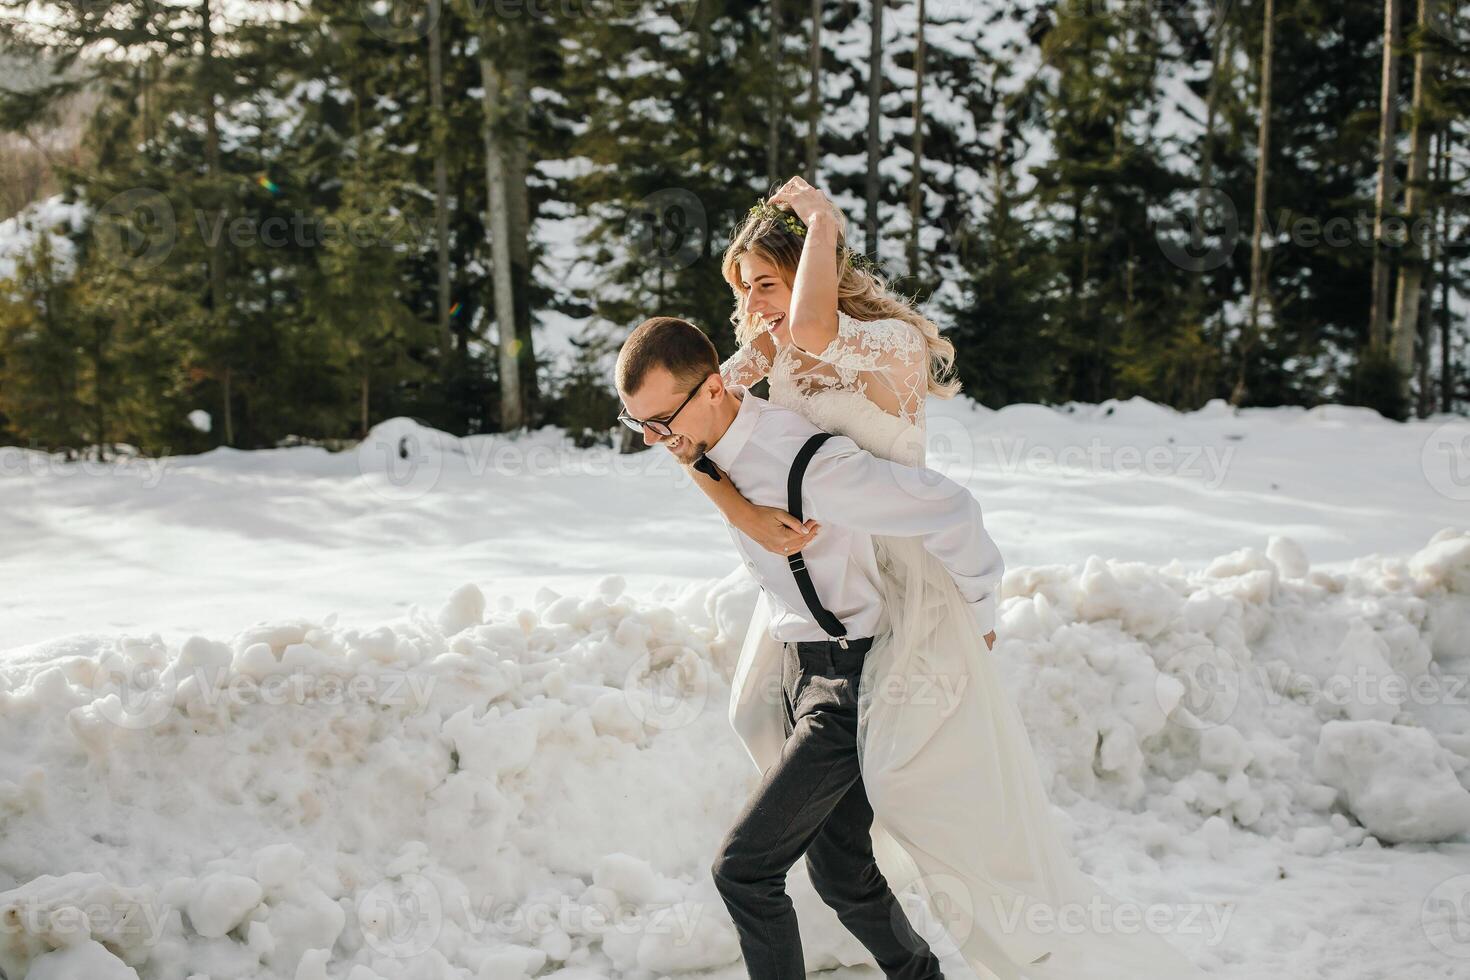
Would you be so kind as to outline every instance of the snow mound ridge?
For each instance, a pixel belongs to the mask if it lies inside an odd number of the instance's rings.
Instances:
[[[300,620],[259,625],[224,641],[197,636],[176,647],[142,636],[75,638],[0,667],[0,733],[14,750],[1,759],[0,966],[7,976],[185,977],[516,978],[559,967],[665,974],[735,965],[739,946],[707,867],[756,775],[726,720],[729,680],[755,594],[742,569],[724,580],[657,602],[635,599],[614,576],[579,597],[544,589],[529,606],[489,600],[472,584],[454,590],[442,606],[365,630]],[[1201,572],[1092,558],[1083,565],[1016,568],[1006,574],[997,657],[1003,681],[1020,708],[1053,797],[1082,838],[1121,827],[1156,857],[1229,853],[1231,825],[1316,853],[1380,842],[1454,840],[1470,832],[1470,730],[1463,707],[1470,617],[1470,533],[1446,529],[1408,560],[1364,559],[1340,575],[1312,569],[1301,547],[1284,538],[1222,556]],[[812,969],[862,961],[863,953],[811,890],[799,863],[790,880]]]

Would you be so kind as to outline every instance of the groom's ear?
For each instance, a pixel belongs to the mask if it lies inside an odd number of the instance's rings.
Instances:
[[[716,371],[707,376],[704,383],[705,393],[711,403],[716,403],[722,399],[727,392],[721,375]]]

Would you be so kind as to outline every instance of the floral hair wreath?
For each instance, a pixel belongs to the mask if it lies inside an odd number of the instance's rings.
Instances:
[[[772,220],[778,223],[790,234],[799,238],[805,238],[806,226],[793,212],[771,204],[762,199],[750,208],[748,213],[759,218]],[[851,248],[844,243],[839,246],[839,256],[844,255],[852,267],[875,278],[886,279],[882,269],[876,261],[867,255]]]

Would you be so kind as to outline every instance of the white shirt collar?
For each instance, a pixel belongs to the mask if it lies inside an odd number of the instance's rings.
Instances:
[[[733,463],[745,446],[753,432],[757,419],[765,401],[750,393],[745,386],[729,385],[726,387],[740,399],[740,406],[736,416],[720,439],[706,450],[705,455],[723,470],[729,472]]]

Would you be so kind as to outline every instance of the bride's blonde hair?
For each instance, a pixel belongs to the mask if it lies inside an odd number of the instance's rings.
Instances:
[[[937,325],[922,314],[907,300],[891,292],[885,279],[873,268],[854,266],[853,257],[840,232],[837,245],[839,310],[859,321],[898,319],[915,326],[925,338],[929,360],[928,391],[941,398],[951,398],[961,390],[961,383],[954,375],[955,345],[941,334]],[[747,292],[742,288],[739,265],[740,257],[753,253],[774,266],[788,286],[793,285],[804,242],[804,228],[795,216],[768,206],[756,205],[740,224],[722,258],[722,273],[735,295],[735,308],[730,317],[741,346],[758,336],[763,329],[757,316],[747,312]]]

